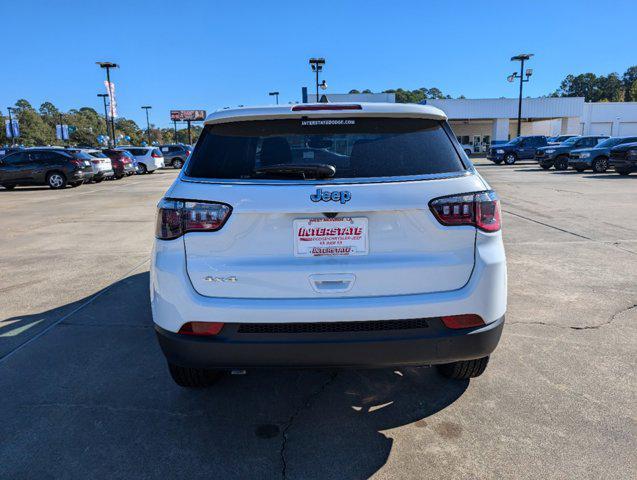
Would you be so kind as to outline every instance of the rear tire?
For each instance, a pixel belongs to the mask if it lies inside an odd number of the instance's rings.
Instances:
[[[101,183],[104,179],[105,178],[98,178],[100,179],[96,179],[92,181],[97,184],[97,183]]]
[[[619,174],[623,176],[628,176],[631,172],[630,170],[626,169],[617,169],[616,167],[615,171]]]
[[[551,165],[547,164],[540,164],[541,168],[545,170],[549,170],[551,167]]]
[[[507,165],[513,165],[516,163],[517,159],[516,155],[512,153],[509,153],[505,155],[504,159],[504,163]]]
[[[502,164],[502,160],[494,160],[493,162],[498,165]]]
[[[471,151],[467,149],[464,150],[464,151],[469,158],[471,154]]]
[[[139,163],[138,166],[138,173],[141,174],[146,174],[148,171],[146,165],[142,163]]]
[[[84,182],[79,181],[81,182],[73,182],[68,185],[73,188],[78,187],[84,183]]]
[[[222,373],[217,370],[211,370],[196,368],[183,367],[169,363],[168,365],[171,376],[177,385],[187,388],[202,388],[210,386],[216,382]]]
[[[3,185],[1,186],[7,190],[12,190],[16,188],[16,184],[1,184]]]
[[[175,158],[172,162],[172,164],[173,168],[177,169],[181,169],[183,166],[183,160],[179,158]]]
[[[489,359],[489,355],[475,360],[460,361],[447,364],[439,365],[437,367],[440,373],[447,378],[456,379],[460,380],[474,378],[480,376],[486,369]]]
[[[46,182],[49,187],[53,189],[61,189],[65,188],[67,184],[67,180],[64,174],[60,172],[50,172],[46,178]]]
[[[594,159],[592,163],[592,168],[594,173],[602,173],[606,172],[609,166],[608,163],[608,159],[605,157],[599,157],[595,159]]]

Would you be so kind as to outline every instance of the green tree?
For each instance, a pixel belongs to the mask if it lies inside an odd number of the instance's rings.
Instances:
[[[635,87],[637,80],[637,66],[630,66],[624,73],[622,77],[623,88],[625,92],[624,99],[626,101],[637,101],[637,91],[635,91]]]

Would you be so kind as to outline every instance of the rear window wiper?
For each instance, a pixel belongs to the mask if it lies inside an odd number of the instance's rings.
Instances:
[[[313,179],[330,178],[335,175],[336,169],[334,166],[327,164],[276,164],[274,165],[264,166],[256,168],[252,171],[256,175],[272,175],[288,177],[299,177],[303,179]]]

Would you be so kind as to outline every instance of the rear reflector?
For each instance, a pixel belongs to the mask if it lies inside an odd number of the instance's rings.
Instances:
[[[178,333],[181,334],[199,336],[210,336],[217,335],[222,329],[225,323],[219,322],[186,322],[180,329]]]
[[[441,317],[444,324],[447,328],[455,329],[459,329],[476,327],[485,325],[484,321],[479,315],[473,314],[466,314],[462,315],[446,316]]]
[[[150,155],[154,158],[161,158],[161,155],[154,152]]]
[[[314,104],[312,105],[297,105],[292,107],[291,111],[310,111],[333,110],[331,111],[340,110],[362,110],[362,106],[357,104],[344,105],[332,104]]]

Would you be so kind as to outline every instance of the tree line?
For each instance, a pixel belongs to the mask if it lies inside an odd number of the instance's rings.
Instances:
[[[597,75],[593,73],[585,73],[576,75],[568,74],[560,84],[559,88],[547,96],[552,97],[584,97],[586,102],[637,102],[637,66],[631,66],[621,75],[615,72],[605,75]],[[401,88],[384,90],[380,93],[395,93],[397,103],[419,103],[426,99],[451,99],[452,97],[443,93],[439,88],[424,88],[405,90]],[[354,89],[348,93],[373,93],[370,89],[360,90]],[[462,94],[459,98],[465,98]]]
[[[47,101],[41,104],[37,110],[26,99],[19,99],[12,110],[12,118],[18,118],[20,132],[19,143],[27,146],[44,145],[60,145],[66,143],[77,145],[96,146],[98,135],[107,135],[107,129],[104,115],[100,115],[94,108],[84,107],[63,112],[52,103]],[[119,143],[138,145],[147,140],[147,133],[145,128],[140,128],[133,120],[120,117],[115,120],[116,137],[122,137]],[[173,128],[157,128],[151,124],[150,134],[151,140],[160,144],[169,143],[188,143],[187,128],[178,128],[176,137]],[[75,127],[74,131],[70,132],[68,142],[56,139],[56,131],[55,126],[60,123]],[[0,114],[0,145],[14,143],[6,137],[5,121],[9,117]],[[191,130],[192,139],[196,140],[201,130],[200,126],[192,125]]]

